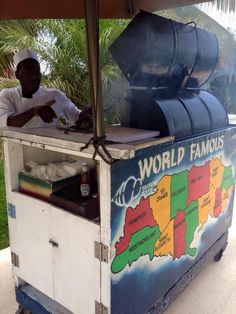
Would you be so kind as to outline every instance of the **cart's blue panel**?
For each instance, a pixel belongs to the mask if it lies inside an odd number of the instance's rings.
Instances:
[[[118,161],[112,165],[112,210],[111,229],[112,233],[111,298],[111,306],[112,314],[130,314],[145,313],[174,286],[177,281],[197,262],[228,229],[231,224],[234,193],[234,177],[235,171],[234,161],[236,149],[236,129],[231,127],[226,129],[175,143],[143,149],[131,160]]]
[[[72,314],[72,312],[71,312],[61,305],[36,289],[32,286],[25,284],[25,285],[17,287],[15,291],[16,295],[16,299],[19,304],[20,304],[22,309],[30,311],[30,313],[34,314]]]

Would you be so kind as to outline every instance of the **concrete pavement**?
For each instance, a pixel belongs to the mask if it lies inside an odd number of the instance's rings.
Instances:
[[[11,265],[10,258],[10,250],[11,249],[7,248],[5,249],[0,251],[0,314],[13,314],[17,311],[18,305],[15,300],[14,285],[14,281],[13,281]]]

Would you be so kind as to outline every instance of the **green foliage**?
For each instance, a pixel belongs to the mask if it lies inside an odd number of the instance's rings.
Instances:
[[[30,47],[37,52],[40,57],[43,74],[42,84],[48,87],[53,87],[62,90],[78,107],[82,108],[90,103],[90,88],[87,61],[87,46],[85,24],[84,20],[25,20],[5,21],[0,24],[0,76],[5,77],[0,79],[0,88],[12,87],[17,85],[17,81],[6,79],[13,75],[13,71],[11,62],[14,49]],[[113,40],[117,37],[127,24],[127,21],[119,20],[100,20],[99,28],[100,34],[99,44],[100,46],[100,64],[103,95],[103,103],[105,110],[105,121],[110,122],[117,121],[118,113],[118,106],[120,99],[121,92],[117,93],[115,86],[120,86],[119,82],[121,78],[121,74],[117,66],[112,59],[108,49]]]
[[[13,79],[3,78],[5,77],[0,77],[0,83],[1,89],[6,88],[16,87],[18,85],[18,81]]]
[[[0,20],[0,76],[4,76],[7,77],[11,76],[12,72],[12,59],[15,49],[21,49],[27,47],[34,47],[35,43],[35,40],[37,36],[38,24],[38,20]]]
[[[44,61],[46,66],[45,77],[45,85],[58,88],[66,93],[78,107],[82,108],[90,103],[89,96],[90,90],[87,60],[87,47],[85,25],[84,21],[78,20],[47,20],[42,22],[41,29],[37,41],[37,46],[38,52]],[[117,121],[117,114],[118,110],[116,106],[119,102],[115,95],[114,88],[122,76],[117,65],[113,62],[108,49],[112,42],[124,28],[127,23],[117,20],[100,20],[100,36],[99,40],[100,54],[100,64],[103,95],[103,103],[105,111],[105,121],[110,122]]]

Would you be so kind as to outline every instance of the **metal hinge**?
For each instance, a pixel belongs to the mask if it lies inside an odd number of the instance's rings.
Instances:
[[[19,267],[19,256],[13,252],[11,252],[11,260],[12,264],[16,267]]]
[[[12,218],[16,218],[16,209],[15,205],[11,204],[12,203],[7,203],[7,205],[8,215]]]
[[[96,301],[95,302],[95,314],[108,314],[108,307],[107,307],[100,303]]]
[[[101,243],[95,241],[95,249],[94,253],[96,258],[97,258],[101,261],[102,261],[106,263],[108,263],[108,246],[105,245]]]

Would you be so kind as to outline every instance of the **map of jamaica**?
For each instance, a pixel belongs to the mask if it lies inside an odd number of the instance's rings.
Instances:
[[[202,166],[194,166],[190,169],[176,174],[163,176],[157,184],[155,193],[146,198],[142,197],[138,205],[134,208],[130,207],[126,210],[123,230],[123,234],[115,244],[115,256],[112,263],[111,269],[113,273],[120,273],[127,265],[131,266],[136,261],[144,255],[148,255],[150,260],[156,257],[166,256],[170,255],[175,259],[185,255],[196,256],[197,248],[191,247],[194,237],[195,230],[199,227],[203,227],[210,217],[216,218],[225,211],[234,186],[233,172],[231,166],[225,167],[220,159],[216,158],[207,162]]]

